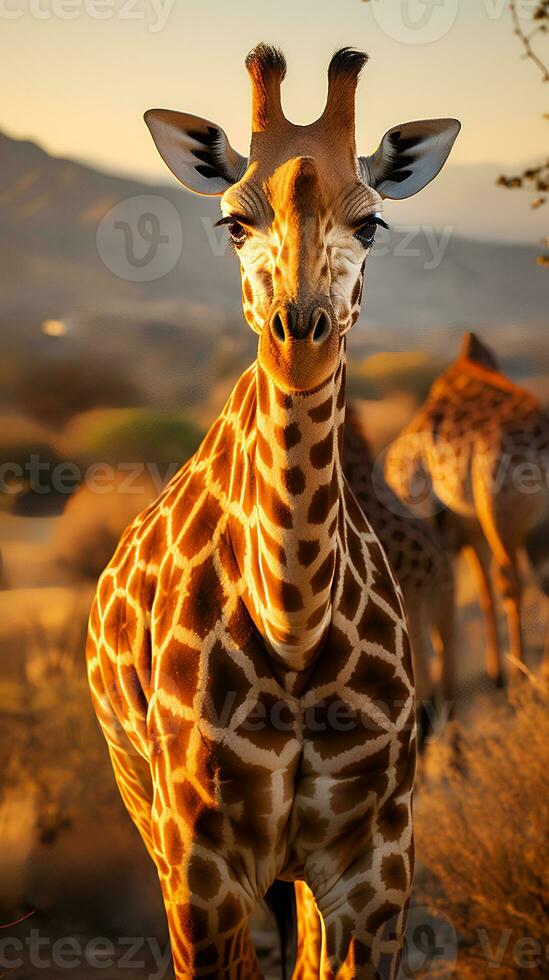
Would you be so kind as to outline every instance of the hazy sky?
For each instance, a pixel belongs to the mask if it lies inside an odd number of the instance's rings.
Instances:
[[[283,92],[286,114],[295,122],[311,122],[324,108],[327,60],[335,48],[347,43],[368,51],[371,57],[360,87],[357,124],[359,150],[371,152],[388,126],[408,119],[448,115],[460,117],[464,127],[451,159],[455,163],[495,162],[503,167],[535,159],[546,150],[548,126],[540,117],[547,108],[547,89],[532,63],[522,60],[518,41],[512,33],[507,0],[257,0],[0,0],[2,43],[0,128],[15,136],[35,139],[55,154],[71,156],[123,172],[166,177],[166,172],[141,119],[144,109],[155,106],[175,108],[207,116],[225,127],[234,145],[244,153],[249,143],[249,86],[242,59],[258,39],[280,44],[287,56],[289,69]],[[534,3],[523,0],[525,10]]]

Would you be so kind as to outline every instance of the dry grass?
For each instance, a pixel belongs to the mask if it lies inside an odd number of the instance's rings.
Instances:
[[[450,918],[462,940],[457,977],[480,977],[492,975],[494,968],[487,959],[489,948],[502,957],[495,975],[503,980],[527,976],[549,976],[549,960],[546,953],[549,904],[549,693],[545,685],[526,682],[503,704],[479,721],[474,734],[455,726],[452,746],[438,749],[440,770],[445,774],[435,785],[425,785],[419,800],[417,827],[418,854],[427,868],[424,898]],[[524,966],[524,950],[540,950],[535,968]]]
[[[74,613],[54,635],[37,619],[29,623],[24,640],[26,652],[18,677],[0,677],[0,691],[2,696],[0,770],[0,823],[7,813],[15,813],[15,802],[23,815],[14,822],[12,830],[18,835],[22,821],[26,828],[25,841],[29,843],[31,813],[35,839],[47,843],[51,842],[77,818],[83,808],[88,812],[97,812],[97,806],[111,800],[112,787],[105,761],[105,754],[89,699],[85,675],[83,653],[86,622],[81,610],[75,602]],[[8,857],[7,838],[2,836],[2,866]],[[2,660],[9,650],[3,649]]]
[[[18,636],[19,646],[5,632],[0,651],[0,921],[9,922],[30,909],[50,934],[59,926],[63,933],[78,928],[91,935],[163,935],[164,921],[157,878],[136,831],[124,809],[114,781],[105,743],[92,708],[84,665],[84,641],[86,615],[76,593],[74,604],[58,624],[45,623],[36,611]]]

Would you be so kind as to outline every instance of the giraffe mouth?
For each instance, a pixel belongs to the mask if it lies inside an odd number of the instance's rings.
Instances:
[[[339,362],[339,338],[337,330],[332,329],[330,336],[324,344],[317,344],[310,338],[299,339],[289,338],[285,343],[283,349],[280,344],[273,343],[270,332],[264,330],[260,336],[258,348],[258,359],[262,368],[278,387],[287,392],[304,392],[314,390],[335,373]]]

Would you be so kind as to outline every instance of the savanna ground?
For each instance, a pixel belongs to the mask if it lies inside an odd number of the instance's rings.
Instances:
[[[3,459],[26,465],[33,455],[46,462],[45,485],[54,471],[61,480],[51,493],[32,485],[26,468],[23,479],[5,472],[0,522],[4,562],[0,598],[0,918],[1,975],[17,978],[170,977],[164,916],[154,870],[117,794],[105,745],[90,704],[84,669],[83,648],[86,618],[96,578],[109,557],[123,528],[157,493],[173,462],[182,463],[197,445],[206,423],[218,409],[236,370],[229,357],[222,376],[198,409],[186,414],[146,407],[128,390],[121,405],[106,397],[79,408],[82,394],[59,381],[32,385],[29,411],[3,419]],[[420,764],[416,805],[418,871],[402,977],[512,978],[549,975],[548,929],[549,725],[546,691],[535,677],[508,691],[497,691],[484,679],[482,622],[467,566],[459,563],[456,720],[428,745]],[[404,425],[442,363],[416,355],[360,364],[351,371],[350,394],[362,397],[363,418],[376,453]],[[525,627],[529,666],[535,671],[541,655],[548,608],[525,558]],[[258,910],[255,934],[267,977],[278,977],[276,937],[266,912]],[[129,471],[127,465],[146,460],[147,470]],[[543,379],[537,378],[528,387],[541,390]]]

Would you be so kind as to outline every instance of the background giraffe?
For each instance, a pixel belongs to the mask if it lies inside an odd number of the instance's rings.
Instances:
[[[145,116],[161,155],[183,183],[196,192],[222,195],[223,218],[241,262],[244,313],[259,336],[257,361],[245,372],[198,451],[157,500],[126,532],[100,581],[90,620],[88,655],[90,686],[123,798],[157,866],[164,896],[177,977],[254,977],[260,975],[247,924],[250,912],[276,879],[302,882],[298,895],[316,903],[323,928],[300,936],[315,970],[296,976],[395,977],[413,871],[411,797],[415,766],[414,694],[406,625],[399,589],[377,539],[349,488],[340,465],[345,399],[345,335],[358,317],[366,256],[375,236],[383,197],[407,197],[438,174],[460,129],[455,120],[431,120],[394,127],[372,157],[357,158],[354,141],[354,94],[364,55],[346,48],[332,57],[325,113],[311,126],[293,126],[283,116],[279,92],[286,65],[280,52],[261,44],[246,60],[252,83],[252,143],[248,161],[233,149],[221,128],[198,117],[156,109]]]
[[[497,681],[501,681],[502,667],[489,565],[492,557],[495,563],[497,592],[501,595],[507,618],[510,654],[517,661],[523,661],[523,642],[521,628],[521,579],[518,558],[528,533],[540,516],[547,501],[549,462],[549,420],[536,399],[501,373],[494,355],[473,333],[464,336],[459,357],[434,383],[426,401],[386,454],[386,474],[389,481],[402,498],[411,502],[426,493],[426,477],[436,497],[448,510],[448,520],[443,512],[442,520],[449,528],[449,539],[456,548],[465,547],[477,579],[479,595],[486,623],[487,667],[489,675]]]
[[[454,699],[454,579],[452,563],[446,551],[443,539],[435,525],[413,513],[386,482],[381,468],[375,465],[358,413],[352,405],[347,407],[344,449],[344,470],[354,494],[380,540],[403,593],[413,656],[420,742],[428,732],[434,720],[430,715],[435,691],[439,690],[442,712]],[[438,661],[434,672],[430,657],[432,641]]]

